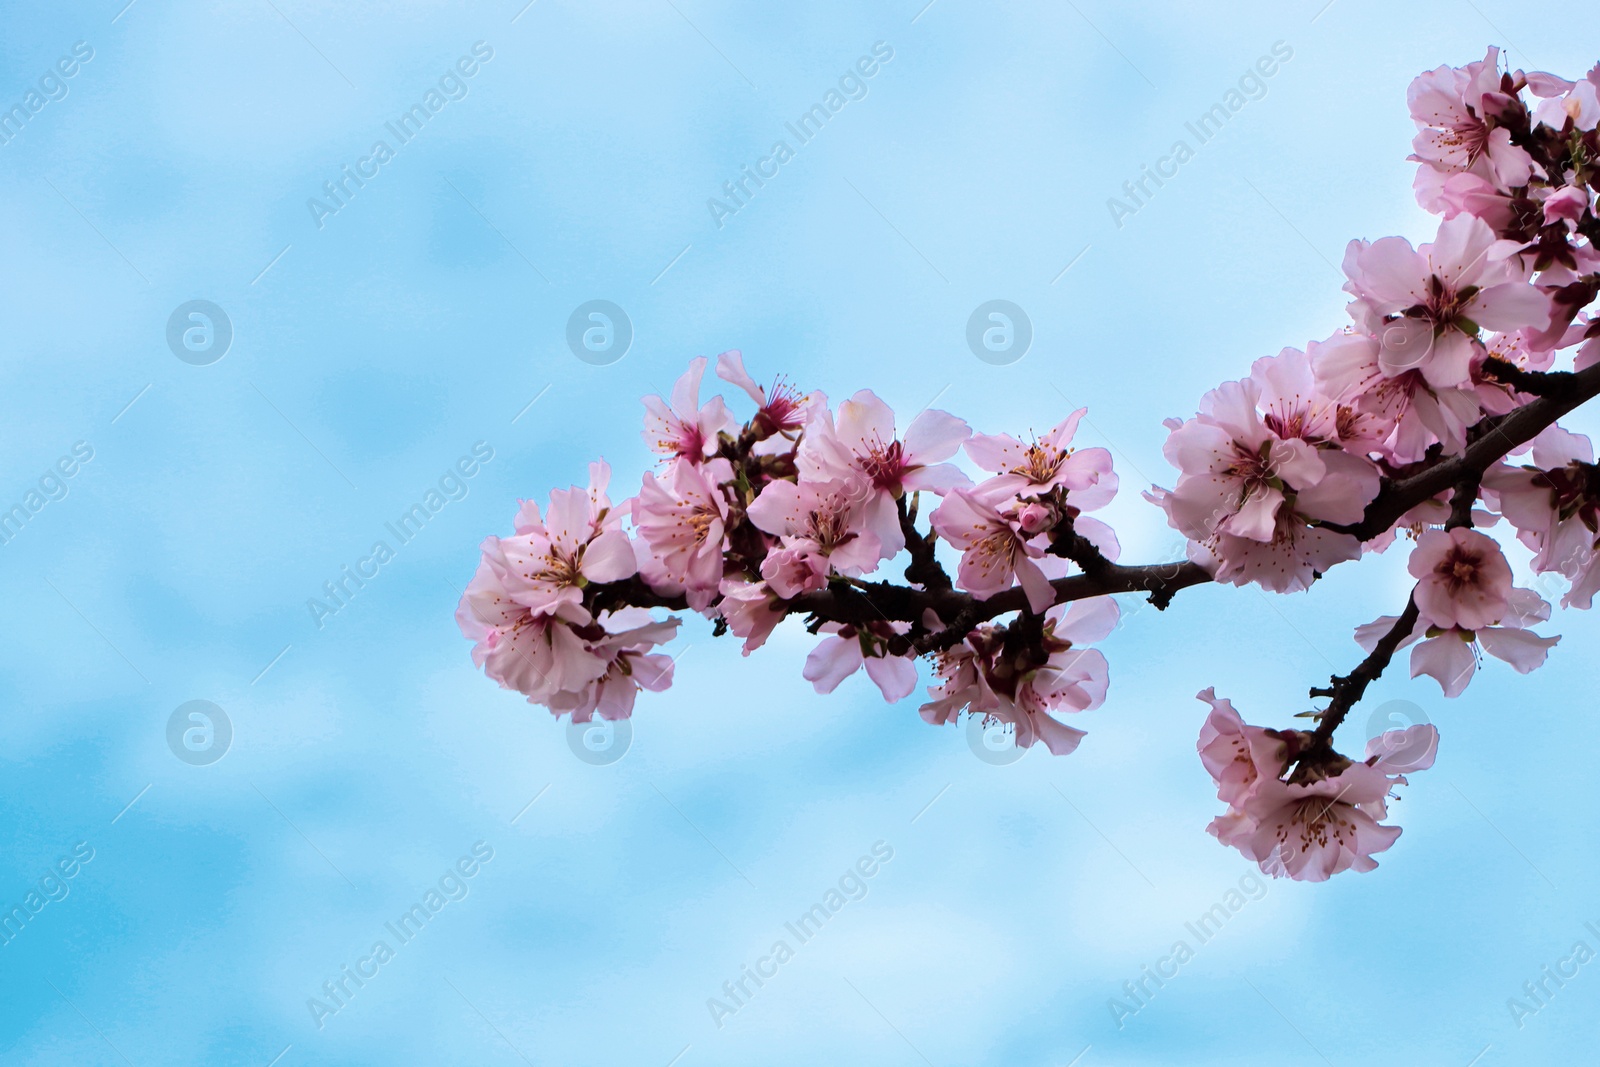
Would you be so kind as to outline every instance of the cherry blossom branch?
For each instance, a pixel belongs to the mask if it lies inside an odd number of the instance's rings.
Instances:
[[[1547,393],[1509,414],[1483,419],[1474,429],[1474,440],[1461,455],[1437,459],[1401,477],[1386,478],[1360,521],[1349,525],[1327,524],[1326,528],[1367,541],[1390,530],[1403,515],[1424,502],[1477,477],[1519,445],[1525,444],[1573,409],[1600,394],[1599,363],[1581,372],[1543,375],[1551,384]],[[1027,609],[1027,596],[1019,587],[983,599],[951,588],[948,577],[933,557],[934,535],[922,535],[908,516],[902,519],[914,570],[925,580],[923,589],[880,581],[847,586],[840,583],[778,603],[781,611],[851,626],[879,621],[917,622],[931,609],[952,631]],[[1144,593],[1155,608],[1165,609],[1178,591],[1215,580],[1205,568],[1193,562],[1124,565],[1110,563],[1078,533],[1070,532],[1057,541],[1086,572],[1051,581],[1056,604],[1121,593]],[[596,609],[607,610],[626,605],[687,610],[683,596],[662,595],[637,576],[593,588]],[[918,651],[937,651],[942,643],[934,639]],[[942,639],[946,644],[961,640],[962,634],[946,634]]]
[[[777,603],[781,611],[850,626],[879,621],[920,622],[931,609],[948,629],[917,645],[918,652],[937,651],[962,639],[962,629],[1028,608],[1026,593],[1017,587],[983,599],[952,588],[947,574],[933,557],[934,535],[918,532],[908,512],[901,521],[913,559],[906,576],[923,588],[881,582],[837,584]],[[1599,363],[1581,372],[1543,375],[1551,384],[1546,394],[1507,415],[1485,419],[1474,428],[1474,439],[1463,454],[1436,460],[1401,477],[1386,478],[1359,523],[1345,525],[1327,524],[1326,528],[1367,541],[1390,530],[1402,515],[1442,493],[1475,480],[1513,449],[1529,441],[1573,409],[1600,394]],[[1071,530],[1057,537],[1063,553],[1084,567],[1085,573],[1052,580],[1056,604],[1121,593],[1144,593],[1152,605],[1164,610],[1178,591],[1215,580],[1209,571],[1193,561],[1129,565],[1110,563],[1087,541]],[[688,610],[684,596],[658,593],[636,575],[620,581],[592,586],[589,595],[597,612],[631,606]],[[1475,493],[1464,504],[1470,509]]]
[[[612,504],[608,464],[591,463],[589,487],[551,491],[547,510],[523,500],[510,537],[489,537],[456,617],[488,676],[573,721],[631,716],[637,693],[670,686],[673,660],[657,651],[681,625],[647,609],[698,613],[755,651],[785,618],[798,615],[817,640],[801,673],[822,694],[862,669],[891,703],[917,690],[917,655],[931,655],[934,679],[919,715],[935,725],[977,716],[1013,727],[1017,745],[1071,753],[1085,734],[1057,716],[1101,707],[1111,676],[1099,644],[1118,624],[1117,594],[1140,594],[1162,611],[1182,589],[1214,581],[1286,593],[1308,590],[1331,568],[1407,539],[1413,588],[1403,613],[1356,629],[1364,660],[1311,695],[1329,701],[1310,730],[1253,727],[1211,689],[1198,750],[1228,807],[1209,830],[1272,873],[1318,881],[1342,870],[1371,870],[1400,829],[1379,824],[1391,788],[1432,763],[1438,732],[1425,723],[1371,739],[1361,762],[1335,751],[1332,736],[1400,649],[1411,645],[1411,670],[1458,696],[1488,654],[1527,674],[1560,639],[1533,632],[1553,609],[1535,590],[1517,587],[1501,543],[1474,523],[1488,513],[1534,552],[1531,569],[1569,580],[1562,606],[1588,608],[1600,590],[1600,476],[1590,440],[1556,421],[1600,394],[1600,213],[1600,67],[1580,81],[1503,69],[1493,47],[1481,62],[1426,71],[1410,87],[1419,204],[1443,219],[1431,244],[1394,237],[1351,241],[1344,258],[1349,327],[1254,362],[1248,375],[1206,392],[1192,418],[1165,420],[1176,482],[1144,493],[1186,539],[1189,561],[1123,565],[1115,531],[1096,515],[1120,490],[1108,449],[1072,445],[1082,409],[1031,440],[977,431],[952,413],[924,408],[907,426],[869,389],[837,402],[783,383],[757,385],[736,350],[717,356],[715,375],[753,401],[756,414],[741,422],[720,394],[700,403],[707,358],[695,357],[668,397],[646,397],[645,441],[663,458],[633,496]],[[904,582],[885,580],[881,568],[905,555]]]

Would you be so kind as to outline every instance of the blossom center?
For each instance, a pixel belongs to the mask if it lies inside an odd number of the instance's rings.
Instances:
[[[810,538],[818,544],[826,555],[836,547],[852,539],[855,535],[849,528],[842,508],[825,506],[808,512],[807,527]]]
[[[1444,581],[1452,596],[1464,589],[1478,584],[1479,570],[1482,561],[1478,557],[1464,554],[1458,550],[1454,550],[1436,567],[1436,572]]]
[[[878,441],[872,443],[867,454],[861,460],[862,469],[871,479],[875,487],[882,489],[898,490],[906,468],[902,444],[897,440],[885,445]]]
[[[1265,441],[1258,450],[1251,450],[1236,441],[1234,445],[1234,460],[1223,473],[1227,476],[1243,482],[1242,500],[1266,489],[1283,489],[1283,484],[1276,473],[1271,457],[1271,441]]]
[[[765,404],[758,413],[758,417],[764,420],[774,433],[781,433],[799,428],[803,424],[799,414],[801,397],[797,388],[780,378],[776,379]]]
[[[1344,843],[1355,838],[1355,825],[1346,813],[1350,810],[1349,805],[1336,801],[1318,797],[1304,799],[1294,804],[1289,816],[1279,825],[1276,836],[1280,844],[1287,844],[1291,834],[1298,838],[1300,852],[1306,853],[1327,847],[1330,842]]]
[[[694,535],[696,541],[702,542],[708,539],[711,526],[722,518],[714,508],[705,506],[699,506],[691,509],[686,516],[687,523]]]
[[[1021,462],[1009,469],[1009,473],[1021,476],[1036,484],[1043,484],[1054,478],[1068,455],[1068,451],[1048,446],[1036,442],[1028,447]]]

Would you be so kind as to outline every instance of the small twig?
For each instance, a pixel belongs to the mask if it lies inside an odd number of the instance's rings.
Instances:
[[[955,617],[945,629],[935,632],[926,632],[912,640],[912,647],[920,654],[936,653],[947,650],[962,642],[978,622],[977,613],[970,602]]]
[[[1310,695],[1331,697],[1331,702],[1323,712],[1312,737],[1324,747],[1330,742],[1332,735],[1364,693],[1368,685],[1382,674],[1400,645],[1415,629],[1420,614],[1413,595],[1404,610],[1389,631],[1380,639],[1366,658],[1348,674],[1331,678],[1329,687],[1313,689]]]
[[[1500,358],[1491,356],[1485,359],[1482,369],[1491,380],[1506,385],[1523,394],[1537,396],[1548,396],[1557,395],[1571,387],[1571,381],[1574,376],[1572,372],[1548,372],[1528,371]]]
[[[1104,556],[1098,546],[1077,532],[1075,528],[1075,515],[1069,515],[1060,522],[1051,533],[1049,553],[1068,559],[1077,564],[1085,574],[1104,574],[1112,562]]]
[[[1451,505],[1451,513],[1445,524],[1446,529],[1464,528],[1471,529],[1474,524],[1472,514],[1481,486],[1481,473],[1472,471],[1463,475],[1462,479],[1456,483]]]
[[[916,512],[914,507],[908,507],[907,498],[903,495],[896,501],[901,529],[912,560],[904,572],[907,580],[935,592],[951,590],[952,582],[947,573],[935,557],[934,547],[936,536],[931,530],[926,536],[918,531],[915,524]]]

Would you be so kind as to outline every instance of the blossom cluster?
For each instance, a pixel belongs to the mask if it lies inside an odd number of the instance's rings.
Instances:
[[[1201,761],[1217,786],[1218,798],[1228,805],[1227,813],[1214,819],[1207,832],[1259,864],[1264,873],[1318,882],[1345,870],[1368,871],[1378,866],[1372,855],[1390,848],[1402,829],[1382,824],[1393,785],[1408,783],[1405,774],[1428,769],[1434,763],[1438,742],[1437,728],[1426,724],[1386,732],[1369,742],[1364,762],[1340,760],[1338,768],[1301,779],[1282,780],[1307,736],[1300,732],[1275,730],[1246,725],[1231,703],[1208,689],[1198,694],[1212,709],[1203,726],[1198,745]]]
[[[1402,237],[1351,241],[1344,258],[1350,325],[1328,337],[1256,362],[1247,379],[1222,385],[1204,397],[1196,418],[1170,421],[1165,455],[1180,471],[1175,489],[1150,492],[1173,526],[1193,541],[1190,555],[1224,581],[1258,583],[1278,593],[1302,589],[1334,563],[1360,557],[1361,540],[1338,528],[1356,524],[1384,478],[1403,474],[1420,462],[1463,453],[1470,429],[1489,416],[1505,415],[1533,398],[1515,386],[1516,373],[1549,371],[1566,349],[1576,371],[1600,361],[1600,324],[1579,310],[1595,296],[1600,267],[1594,206],[1595,98],[1600,68],[1576,84],[1545,74],[1502,73],[1496,48],[1461,70],[1443,67],[1420,76],[1410,89],[1419,203],[1442,217],[1433,240],[1415,247]],[[1545,449],[1565,467],[1561,505],[1539,511],[1529,490],[1550,480],[1544,464],[1524,477],[1491,470],[1484,481],[1522,492],[1518,532],[1538,550],[1560,535],[1562,544],[1543,561],[1581,580],[1579,596],[1585,604],[1595,585],[1592,466],[1587,440],[1557,430]],[[1440,522],[1447,513],[1442,499],[1423,502],[1399,526]],[[1587,516],[1589,538],[1553,526],[1572,516]]]
[[[1287,593],[1309,590],[1331,567],[1407,542],[1413,589],[1402,611],[1356,628],[1366,661],[1311,696],[1329,699],[1310,731],[1251,726],[1211,690],[1198,749],[1227,809],[1210,831],[1273,874],[1309,880],[1372,867],[1401,831],[1383,823],[1392,787],[1432,764],[1439,739],[1431,726],[1382,734],[1357,761],[1333,748],[1333,732],[1398,651],[1409,648],[1411,676],[1430,675],[1449,698],[1462,694],[1486,653],[1525,673],[1541,665],[1559,638],[1536,633],[1552,605],[1517,581],[1502,542],[1486,531],[1509,531],[1532,573],[1564,579],[1563,607],[1588,608],[1600,587],[1600,475],[1589,439],[1556,425],[1558,417],[1600,392],[1600,314],[1589,310],[1600,290],[1600,66],[1578,81],[1505,69],[1493,47],[1482,61],[1422,73],[1409,89],[1418,203],[1439,218],[1431,241],[1352,240],[1343,259],[1349,324],[1327,337],[1256,360],[1246,376],[1206,392],[1192,418],[1168,420],[1164,449],[1177,480],[1143,493],[1185,538],[1188,564],[1125,567],[1116,532],[1092,514],[1112,501],[1120,484],[1106,449],[1074,447],[1082,409],[1042,434],[977,433],[958,416],[927,408],[905,423],[871,390],[838,402],[782,381],[758,385],[735,350],[717,356],[714,371],[729,393],[701,399],[710,360],[695,358],[668,397],[646,397],[644,440],[657,459],[632,497],[612,503],[606,462],[592,464],[588,486],[553,491],[545,508],[524,500],[508,537],[490,536],[456,615],[479,667],[503,686],[576,721],[631,716],[638,693],[670,686],[674,660],[661,650],[691,612],[756,651],[787,616],[801,616],[817,640],[801,673],[822,694],[862,671],[890,703],[916,691],[923,656],[933,677],[920,717],[937,726],[971,716],[1013,728],[1017,744],[1070,754],[1085,736],[1067,717],[1103,705],[1110,667],[1098,647],[1120,622],[1114,594],[1143,591],[1162,609],[1179,588],[1205,580]]]
[[[1189,541],[1189,556],[1219,580],[1285,592],[1306,589],[1331,566],[1410,538],[1409,574],[1416,580],[1407,611],[1357,627],[1356,642],[1382,666],[1396,650],[1411,646],[1410,673],[1435,678],[1447,698],[1462,694],[1486,652],[1524,674],[1541,665],[1559,638],[1538,635],[1532,627],[1550,618],[1550,605],[1532,589],[1516,587],[1502,544],[1481,530],[1505,521],[1532,554],[1531,571],[1557,573],[1572,583],[1562,603],[1587,608],[1600,585],[1600,480],[1589,441],[1554,424],[1481,467],[1465,464],[1467,449],[1538,398],[1552,371],[1582,371],[1600,361],[1600,323],[1583,310],[1600,290],[1600,226],[1596,214],[1600,66],[1576,83],[1547,74],[1503,70],[1493,47],[1482,61],[1425,72],[1410,87],[1417,200],[1440,219],[1433,241],[1414,247],[1401,237],[1351,241],[1343,260],[1350,324],[1328,338],[1257,361],[1248,377],[1207,393],[1194,419],[1170,420],[1165,455],[1180,471],[1175,487],[1147,493]],[[1399,830],[1380,826],[1388,757],[1352,764],[1330,746],[1331,729],[1304,734],[1244,726],[1230,704],[1201,693],[1215,708],[1200,738],[1201,755],[1230,809],[1210,827],[1217,839],[1262,862],[1274,846],[1293,877],[1318,880],[1342,869],[1368,870]],[[1364,521],[1381,492],[1428,468],[1457,460],[1464,476],[1377,529]],[[1351,675],[1327,690],[1332,727],[1370,679]],[[1531,451],[1531,464],[1508,459]]]
[[[1109,564],[1119,552],[1111,527],[1084,514],[1111,502],[1118,485],[1107,450],[1072,446],[1081,409],[1036,439],[974,433],[964,421],[940,410],[923,410],[900,432],[893,409],[868,390],[832,406],[821,392],[804,393],[781,381],[764,388],[749,377],[739,351],[719,355],[714,372],[755,405],[748,421],[735,420],[723,395],[700,399],[708,360],[695,358],[668,398],[646,397],[645,442],[660,458],[634,497],[614,505],[608,496],[609,466],[593,464],[590,485],[552,492],[547,512],[524,500],[511,537],[489,537],[457,616],[478,664],[498,683],[575,720],[628,717],[640,689],[662,690],[672,682],[672,660],[652,650],[673,637],[678,619],[656,620],[649,607],[696,611],[743,640],[746,654],[760,647],[787,614],[810,613],[820,639],[802,673],[823,694],[862,669],[889,702],[901,701],[917,687],[916,656],[935,652],[937,681],[921,714],[930,723],[950,723],[966,713],[1015,726],[1017,744],[1068,753],[1083,734],[1051,716],[1099,707],[1110,683],[1104,655],[1086,646],[1105,637],[1117,623],[1117,604],[1107,596],[1057,609],[1051,580],[1073,572],[1072,554]],[[835,618],[807,608],[807,595],[872,589],[864,579],[901,555],[909,556],[918,591],[959,588],[974,598],[1020,590],[1030,622],[954,631],[932,607],[898,620],[869,608]],[[939,540],[960,554],[953,582],[933,555]],[[923,494],[938,500],[922,533],[914,520]],[[975,478],[951,461],[959,452],[984,476]]]

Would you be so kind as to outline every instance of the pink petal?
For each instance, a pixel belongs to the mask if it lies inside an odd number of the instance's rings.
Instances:
[[[988,435],[974,434],[964,444],[965,451],[971,460],[984,470],[992,472],[1001,472],[1019,464],[1027,448],[1016,438],[1006,434]]]
[[[861,390],[840,404],[836,424],[837,436],[852,450],[866,451],[866,447],[876,444],[887,445],[895,439],[895,414],[888,405],[869,390]]]
[[[1435,760],[1439,737],[1437,729],[1430,724],[1419,724],[1400,730],[1388,731],[1368,741],[1365,754],[1368,759],[1378,757],[1374,767],[1387,773],[1405,774],[1430,768]]]
[[[808,656],[802,674],[805,679],[812,682],[818,694],[829,694],[846,678],[862,667],[863,659],[859,642],[855,637],[832,636],[823,640]]]
[[[1485,652],[1512,665],[1519,673],[1526,674],[1544,664],[1549,649],[1554,647],[1560,640],[1559,636],[1544,638],[1526,629],[1491,627],[1478,631],[1478,640]]]
[[[1541,329],[1549,325],[1551,309],[1550,299],[1530,284],[1511,283],[1489,287],[1476,294],[1465,313],[1480,325],[1493,330],[1516,330],[1531,325]]]
[[[1055,601],[1055,592],[1048,579],[1033,560],[1019,556],[1016,562],[1016,577],[1026,594],[1032,611],[1037,614],[1046,611]]]
[[[1066,755],[1075,751],[1087,732],[1066,725],[1047,715],[1041,714],[1033,717],[1034,730],[1039,740],[1043,742],[1052,755]]]
[[[914,662],[907,657],[870,657],[865,659],[865,668],[868,675],[878,687],[887,702],[894,703],[906,697],[917,687],[917,672]]]
[[[730,350],[717,356],[716,372],[717,377],[743,390],[759,407],[767,403],[764,391],[754,381],[746,371],[742,359],[742,353],[738,350]]]
[[[702,378],[708,362],[705,357],[695,357],[690,361],[689,368],[675,383],[671,398],[671,408],[674,414],[686,421],[693,421],[698,414],[699,405],[698,400]]]
[[[1091,517],[1080,515],[1074,522],[1074,529],[1100,551],[1109,560],[1114,562],[1120,557],[1120,544],[1113,529],[1107,524]]]
[[[927,409],[920,413],[908,427],[903,441],[909,462],[925,465],[949,459],[973,433],[964,420],[941,410]]]
[[[1055,633],[1076,645],[1087,645],[1096,643],[1107,637],[1116,627],[1120,613],[1117,602],[1108,595],[1073,602],[1055,628]]]
[[[747,514],[750,520],[757,528],[774,535],[790,535],[796,533],[800,525],[802,512],[800,487],[795,483],[780,479],[768,482],[757,497],[747,508]]]
[[[1415,678],[1425,674],[1434,678],[1441,686],[1444,696],[1451,698],[1458,696],[1466,687],[1476,670],[1476,657],[1471,644],[1462,639],[1459,631],[1449,630],[1439,636],[1417,643],[1411,658],[1411,677]]]
[[[637,569],[635,550],[630,538],[620,530],[610,530],[598,536],[584,550],[581,568],[583,575],[591,581],[601,583],[619,581],[635,574]]]

